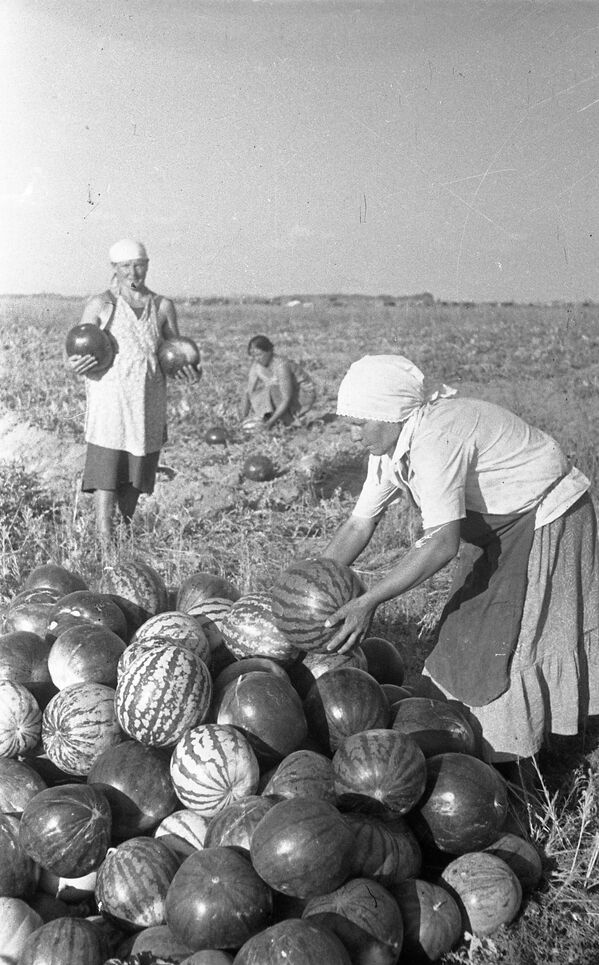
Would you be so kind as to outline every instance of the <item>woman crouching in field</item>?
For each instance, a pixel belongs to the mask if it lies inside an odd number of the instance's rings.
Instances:
[[[555,440],[502,407],[472,398],[455,399],[456,391],[443,385],[430,392],[418,367],[399,355],[366,356],[351,366],[339,388],[337,413],[348,418],[370,455],[367,477],[353,512],[333,537],[323,555],[350,565],[368,544],[385,509],[403,493],[413,498],[422,515],[423,535],[388,574],[359,597],[341,608],[327,624],[341,626],[329,649],[350,649],[367,629],[377,605],[420,585],[460,553],[451,593],[440,620],[437,643],[426,662],[424,673],[439,692],[463,703],[482,740],[482,755],[490,762],[508,762],[535,756],[548,734],[575,735],[588,716],[599,713],[599,569],[596,520],[587,477],[569,464]]]
[[[252,360],[248,376],[247,388],[243,396],[241,408],[241,417],[244,421],[251,414],[261,428],[271,429],[278,424],[289,426],[309,411],[315,400],[315,387],[311,379],[299,364],[276,354],[272,343],[265,335],[255,335],[250,340],[248,346],[248,354]]]
[[[86,376],[86,399],[85,435],[87,450],[82,486],[83,492],[93,492],[98,533],[103,543],[109,545],[113,539],[116,508],[128,527],[135,512],[140,494],[153,492],[160,451],[166,440],[166,381],[158,362],[158,348],[162,340],[179,336],[175,305],[171,300],[155,293],[146,287],[145,281],[149,263],[145,247],[139,242],[126,239],[114,244],[109,253],[113,274],[113,286],[88,300],[80,323],[90,323],[109,331],[116,349],[113,362],[106,371],[101,371],[93,355],[71,356],[67,360],[75,373]],[[186,366],[176,377],[193,383],[200,378],[193,366]]]

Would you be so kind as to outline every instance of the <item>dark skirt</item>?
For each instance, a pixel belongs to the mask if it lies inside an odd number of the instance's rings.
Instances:
[[[88,443],[86,459],[81,487],[83,492],[92,492],[96,490],[114,491],[129,485],[143,493],[149,494],[153,492],[160,451],[137,457],[126,451],[107,448]]]

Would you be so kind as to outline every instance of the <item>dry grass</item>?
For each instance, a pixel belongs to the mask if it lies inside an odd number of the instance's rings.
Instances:
[[[204,377],[197,392],[171,385],[169,433],[155,495],[141,502],[133,545],[123,537],[120,554],[144,553],[173,587],[196,568],[221,573],[236,582],[242,591],[266,588],[294,556],[318,552],[352,507],[364,469],[363,453],[351,443],[345,427],[332,418],[336,388],[348,364],[366,352],[402,352],[436,376],[461,387],[461,391],[504,403],[532,422],[551,432],[596,486],[599,427],[599,332],[594,306],[528,307],[386,305],[376,300],[313,297],[311,306],[290,308],[284,304],[180,305],[180,330],[197,338],[203,349]],[[543,753],[537,793],[514,797],[514,817],[543,853],[545,872],[542,887],[526,900],[518,921],[489,939],[467,942],[443,960],[447,963],[569,963],[583,965],[599,962],[599,784],[596,728],[576,739],[554,743]],[[81,441],[84,396],[81,383],[65,373],[62,357],[63,336],[80,317],[79,300],[43,298],[0,300],[3,347],[0,407],[48,432],[58,460],[64,447]],[[89,500],[77,494],[77,481],[62,491],[18,464],[0,467],[0,602],[9,600],[32,567],[51,558],[78,571],[94,584],[101,572]],[[320,389],[313,425],[249,441],[237,431],[237,406],[247,366],[246,344],[257,331],[271,336],[281,354],[305,360]],[[450,573],[446,570],[425,586],[379,609],[373,631],[405,646],[411,674],[420,671],[447,590]],[[409,507],[400,505],[389,511],[358,567],[367,581],[386,571],[419,531],[418,518]],[[278,470],[277,478],[266,484],[247,483],[239,472],[246,456],[257,449],[271,456]],[[220,422],[229,430],[228,446],[215,448],[204,442],[205,429]]]

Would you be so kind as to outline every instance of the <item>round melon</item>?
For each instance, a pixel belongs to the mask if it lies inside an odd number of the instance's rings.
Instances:
[[[61,596],[80,590],[90,589],[85,580],[78,574],[60,565],[53,563],[47,563],[35,567],[28,575],[22,584],[21,590],[42,589],[51,589]]]
[[[352,965],[348,951],[336,935],[328,929],[304,919],[288,918],[265,929],[245,942],[235,957],[235,965],[314,965]]]
[[[334,774],[330,758],[320,753],[307,749],[300,749],[290,753],[281,761],[270,775],[262,791],[263,795],[272,795],[286,797],[308,797],[319,798],[335,805],[337,798],[334,786]]]
[[[158,645],[138,647],[139,653],[127,668],[120,675],[115,694],[115,707],[117,719],[123,731],[129,736],[142,743],[158,747],[172,747],[188,729],[202,723],[210,708],[212,693],[212,680],[206,664],[187,649],[172,644]]]
[[[420,873],[423,862],[421,849],[413,832],[404,818],[400,816],[376,816],[371,814],[356,812],[346,812],[345,818],[354,834],[354,846],[352,858],[352,877],[364,877],[371,878],[388,887]]]
[[[301,650],[324,650],[339,628],[335,626],[326,629],[324,622],[341,607],[364,592],[364,586],[352,569],[331,559],[318,558],[301,560],[293,564],[280,574],[271,590],[272,610],[275,624],[290,643]]]
[[[125,644],[122,638],[107,627],[88,623],[73,626],[63,631],[53,642],[48,657],[48,671],[55,686],[59,689],[77,683],[90,682],[102,684],[112,687],[116,687],[118,662],[125,649]]]
[[[347,736],[364,731],[389,726],[390,708],[388,700],[380,684],[367,672],[356,667],[341,667],[322,674],[311,687],[304,701],[304,709],[310,733],[327,752],[333,753]]]
[[[428,846],[433,845],[441,851],[455,855],[459,855],[484,848],[498,838],[506,820],[508,809],[507,789],[504,781],[494,767],[470,755],[457,752],[447,752],[427,758],[425,790],[411,819],[418,837]]]
[[[413,877],[391,886],[390,891],[399,906],[404,925],[404,934],[403,947],[406,957],[412,956],[415,961],[435,962],[450,951],[458,942],[462,935],[462,917],[459,905],[446,887]]]
[[[20,816],[28,801],[47,786],[45,780],[31,767],[27,763],[10,758],[1,758],[0,763],[0,813]]]
[[[150,747],[133,740],[125,740],[106,749],[96,758],[87,776],[87,782],[101,789],[109,800],[112,814],[112,832],[114,840],[120,841],[147,833],[157,826],[163,819],[176,810],[179,805],[169,773],[170,754],[158,748]]]
[[[420,748],[410,737],[391,730],[378,728],[351,735],[340,744],[332,759],[336,791],[341,804],[350,809],[365,809],[375,812],[387,810],[400,815],[409,812],[422,797],[426,783],[426,760]]]
[[[9,633],[23,631],[33,633],[40,637],[45,638],[47,626],[52,612],[60,595],[58,592],[48,589],[26,590],[16,595],[6,608],[3,615],[3,633]]]
[[[86,590],[79,590],[61,597],[55,604],[49,616],[46,631],[46,638],[53,641],[61,631],[72,625],[84,622],[100,625],[114,632],[122,638],[126,635],[126,621],[122,611],[107,594]]]
[[[45,705],[56,690],[51,680],[48,664],[51,643],[35,633],[27,631],[16,631],[0,636],[0,679],[7,679],[22,684],[31,691],[41,705]]]
[[[311,920],[329,929],[340,938],[354,960],[392,963],[397,962],[403,944],[403,923],[397,903],[388,891],[379,883],[367,878],[354,878],[330,893],[309,899],[302,914],[302,919]]]
[[[269,923],[272,912],[272,894],[270,888],[257,874],[248,857],[234,847],[210,847],[192,854],[181,866],[175,875],[169,888],[166,901],[166,921],[178,940],[196,950],[208,948],[238,948],[251,935]]]
[[[449,702],[422,697],[412,697],[400,700],[393,719],[392,728],[402,733],[409,734],[418,744],[427,758],[440,753],[455,752],[474,754],[476,747],[476,739],[472,728],[461,712]]]
[[[279,801],[266,813],[254,831],[250,848],[252,864],[263,880],[276,890],[300,898],[307,898],[326,893],[340,886],[350,875],[353,833],[335,806],[321,799],[300,797]]]
[[[59,876],[68,877],[82,877],[97,869],[103,861],[110,843],[112,819],[108,800],[100,789],[86,784],[69,784],[42,790],[27,803],[21,818],[19,836],[22,847],[42,867]]]
[[[312,651],[304,651],[302,659],[289,668],[289,675],[293,685],[303,699],[318,678],[329,671],[344,668],[356,668],[367,671],[368,667],[365,656],[361,647],[357,646],[344,653]]]
[[[179,859],[165,844],[156,839],[144,837],[134,837],[110,850],[98,872],[95,896],[100,912],[128,928],[139,929],[166,923],[165,910],[167,892],[180,864]]]
[[[108,943],[102,930],[85,919],[67,917],[54,919],[44,924],[31,935],[24,944],[19,961],[19,965],[66,965],[66,963],[81,963],[81,965],[103,965],[109,953]]]
[[[262,795],[248,795],[243,798],[230,804],[222,811],[209,820],[205,841],[205,847],[234,847],[243,849],[249,853],[252,837],[256,827],[262,818],[276,803],[276,798]]]
[[[253,593],[244,596],[234,602],[222,620],[220,626],[227,647],[236,658],[240,659],[252,656],[267,657],[278,661],[285,665],[294,663],[301,655],[298,650],[278,627],[275,621],[270,595],[266,593]]]
[[[173,750],[170,768],[171,777],[176,794],[183,805],[209,817],[219,813],[230,803],[256,791],[259,779],[259,766],[255,753],[246,737],[232,725],[203,724],[186,731]]]
[[[207,636],[196,619],[189,614],[178,611],[166,611],[152,617],[141,626],[132,636],[130,645],[149,645],[153,643],[168,643],[183,647],[191,651],[208,665],[210,660],[210,646]]]
[[[165,582],[158,572],[149,564],[141,560],[119,562],[104,569],[100,582],[100,591],[122,598],[129,604],[130,616],[140,626],[151,617],[166,610],[168,606],[168,592]]]
[[[0,680],[0,758],[8,758],[23,755],[35,748],[40,741],[42,724],[42,713],[36,700],[32,693],[24,686],[11,680]]]
[[[218,699],[216,710],[216,723],[236,726],[246,737],[261,762],[277,762],[301,746],[307,735],[307,724],[301,700],[289,681],[268,672],[252,671],[236,678],[226,685]]]
[[[117,719],[115,708],[115,690],[105,685],[93,683],[80,683],[66,686],[53,697],[43,712],[42,723],[42,741],[45,752],[52,763],[68,774],[85,776],[103,751],[123,740],[124,736]]]
[[[229,599],[232,603],[239,598],[241,594],[231,581],[216,574],[197,571],[184,579],[177,590],[176,603],[176,609],[184,612],[193,613],[195,608],[203,602],[217,598],[222,599]]]
[[[503,924],[507,924],[514,920],[520,908],[522,897],[522,888],[516,875],[504,861],[495,855],[485,852],[474,852],[461,855],[447,865],[441,876],[442,880],[454,895],[458,897],[466,922],[467,931],[476,936],[487,936],[492,934]]]
[[[160,839],[183,859],[195,851],[204,847],[210,819],[190,809],[180,809],[165,817],[155,829],[154,836]]]

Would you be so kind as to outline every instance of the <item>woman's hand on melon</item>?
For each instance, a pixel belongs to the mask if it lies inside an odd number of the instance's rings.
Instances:
[[[325,647],[326,652],[333,652],[344,653],[357,645],[369,629],[376,606],[365,599],[364,595],[349,601],[326,620],[324,627],[328,628],[341,624],[339,630],[328,642]]]
[[[68,364],[74,373],[78,375],[84,375],[98,366],[97,359],[92,355],[74,355],[66,357]]]

